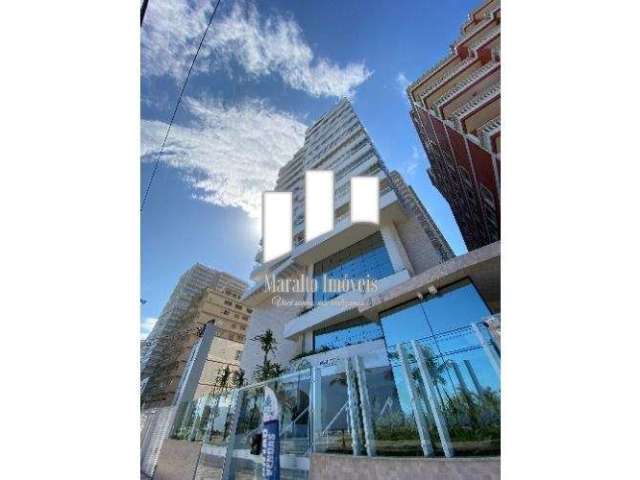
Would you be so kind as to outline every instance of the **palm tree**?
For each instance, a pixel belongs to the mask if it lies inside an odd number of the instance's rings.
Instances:
[[[257,366],[256,373],[254,374],[256,381],[262,381],[280,376],[284,371],[280,364],[270,361],[268,358],[269,353],[277,352],[277,341],[275,338],[271,329],[267,329],[264,333],[253,338],[250,340],[260,342],[260,347],[264,354],[263,364]]]
[[[244,386],[245,380],[245,373],[243,369],[239,368],[238,370],[233,372],[232,377],[232,385],[236,388],[240,388]]]
[[[256,371],[255,376],[255,380],[259,382],[278,377],[282,374],[284,370],[280,364],[271,361],[267,359],[262,365],[258,365]]]
[[[268,359],[268,354],[277,351],[277,341],[275,338],[271,329],[267,329],[263,334],[255,336],[250,340],[260,342],[261,349],[264,353],[264,357],[263,364],[267,364],[266,363]]]
[[[221,393],[227,390],[230,384],[231,376],[231,371],[228,364],[224,369],[218,371],[218,375],[214,383],[213,389],[214,393],[217,386],[220,394]]]

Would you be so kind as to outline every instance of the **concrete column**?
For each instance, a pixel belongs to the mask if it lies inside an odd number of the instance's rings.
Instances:
[[[415,273],[412,265],[401,241],[398,233],[393,222],[385,222],[380,225],[381,234],[395,272],[401,271],[405,269],[412,275]]]
[[[185,367],[184,373],[180,381],[180,386],[177,390],[173,401],[173,405],[180,405],[181,403],[191,401],[193,398],[206,361],[216,328],[213,322],[208,322],[202,336],[194,346],[194,350],[191,355],[190,360]]]

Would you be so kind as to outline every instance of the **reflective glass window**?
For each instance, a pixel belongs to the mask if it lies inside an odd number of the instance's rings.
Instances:
[[[383,334],[380,325],[369,320],[363,317],[358,318],[333,326],[314,331],[314,351],[329,350],[357,344],[383,338]]]
[[[319,288],[314,294],[314,303],[321,301],[327,301],[339,295],[337,292],[324,292],[324,278],[335,279],[364,279],[368,278],[379,279],[391,275],[394,271],[380,232],[376,233],[314,264],[314,277]]]

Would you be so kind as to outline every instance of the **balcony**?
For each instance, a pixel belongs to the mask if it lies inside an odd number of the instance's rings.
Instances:
[[[426,71],[415,81],[411,84],[409,86],[407,89],[408,94],[412,96],[414,90],[423,83],[427,81],[431,76],[443,68],[456,58],[458,58],[455,54],[450,53],[440,60],[432,67]]]
[[[476,35],[492,25],[497,19],[498,13],[500,9],[500,5],[486,12],[482,16],[482,20],[477,23],[467,30],[455,43],[455,45],[460,46],[466,46],[470,49],[470,45],[464,45],[471,40],[476,41]]]
[[[458,108],[450,117],[456,129],[460,132],[466,132],[469,130],[464,128],[464,119],[477,110],[481,109],[485,105],[491,102],[500,96],[501,89],[500,88],[500,81],[487,89],[482,93],[473,97],[467,102]]]
[[[432,108],[440,115],[442,114],[441,109],[445,105],[459,95],[476,82],[488,76],[500,68],[500,64],[494,61],[490,61],[473,72],[463,80],[459,82],[450,89],[433,103]]]
[[[500,133],[501,127],[501,118],[497,117],[483,125],[478,131],[478,134],[480,141],[482,147],[491,152],[495,150],[493,147],[493,140],[496,135]]]
[[[435,92],[436,92],[457,76],[469,68],[479,60],[470,56],[454,68],[445,72],[438,80],[428,87],[421,93],[420,98],[424,105],[428,107],[427,99]]]
[[[467,46],[471,51],[477,52],[478,49],[491,42],[498,38],[500,35],[500,27],[501,26],[497,25],[482,34],[470,40]]]

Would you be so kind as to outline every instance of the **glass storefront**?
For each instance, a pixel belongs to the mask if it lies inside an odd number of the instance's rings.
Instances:
[[[314,304],[321,301],[328,301],[337,296],[338,292],[324,292],[324,277],[331,279],[364,279],[368,278],[379,279],[391,275],[394,271],[380,231],[376,233],[314,264],[314,277],[318,286],[318,290],[314,292]]]
[[[492,314],[471,282],[464,280],[441,290],[435,295],[428,295],[422,300],[414,300],[381,314],[381,320],[402,416],[406,418],[416,416],[416,409],[411,400],[411,392],[407,385],[407,377],[411,378],[419,406],[417,414],[422,415],[435,454],[445,455],[442,436],[436,425],[436,416],[440,415],[446,427],[450,452],[456,456],[495,455],[500,452],[500,387],[499,374],[486,351],[483,342],[490,344],[490,334],[478,323]],[[433,388],[425,384],[424,376],[420,370],[419,353],[423,355],[423,362]],[[403,364],[399,349],[406,353]]]

